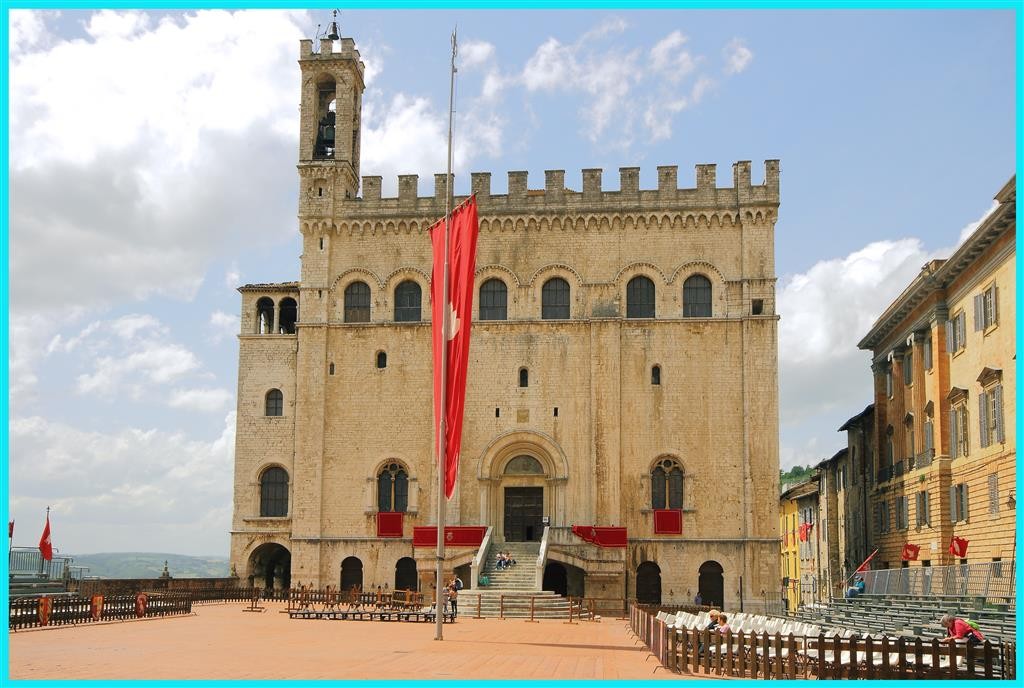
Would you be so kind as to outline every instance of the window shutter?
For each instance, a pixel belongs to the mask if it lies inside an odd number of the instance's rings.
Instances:
[[[924,448],[926,452],[934,449],[933,439],[934,429],[933,421],[929,420],[924,423],[925,438],[924,439]]]
[[[987,393],[983,392],[978,396],[979,411],[980,446],[983,448],[989,446],[988,415]]]
[[[998,291],[998,287],[993,284],[992,290],[991,307],[992,305],[991,319],[990,324],[994,324],[998,322],[998,305],[997,301]]]
[[[982,331],[984,328],[984,294],[979,294],[974,297],[974,331]]]
[[[999,500],[998,477],[996,473],[989,476],[988,482],[990,506],[990,514],[998,514],[999,510]]]
[[[933,366],[932,359],[932,353],[931,332],[929,331],[926,335],[923,345],[923,354],[924,370],[931,370]]]
[[[950,486],[950,514],[951,522],[954,523],[958,521],[957,485]]]
[[[891,366],[887,369],[885,378],[886,384],[886,397],[892,397],[893,395],[892,367]]]
[[[949,454],[951,458],[956,458],[959,454],[959,445],[957,433],[957,412],[955,408],[951,408],[949,414],[949,429],[950,441]]]
[[[926,525],[930,524],[930,496],[927,490],[924,494],[924,522]]]
[[[961,520],[966,521],[969,519],[968,483],[961,483],[960,485],[962,497],[962,502],[960,514]]]
[[[961,312],[958,316],[957,320],[958,328],[958,348],[965,348],[966,340],[966,312]]]
[[[947,353],[953,353],[953,323],[950,319],[945,322],[946,348]]]
[[[1005,442],[1003,415],[1003,402],[1002,385],[997,385],[994,389],[992,393],[994,397],[994,407],[993,409],[995,425],[995,440],[1001,443]]]

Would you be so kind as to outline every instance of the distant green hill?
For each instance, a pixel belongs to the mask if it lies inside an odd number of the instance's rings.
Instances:
[[[202,557],[163,553],[98,553],[94,554],[68,555],[74,558],[74,565],[87,567],[86,576],[97,576],[103,578],[158,578],[163,571],[166,560],[170,575],[175,578],[224,577],[229,576],[229,563],[227,557]]]

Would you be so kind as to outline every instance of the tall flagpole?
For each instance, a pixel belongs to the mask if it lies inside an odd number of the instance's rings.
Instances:
[[[442,342],[440,400],[440,417],[438,451],[437,538],[436,571],[436,627],[435,640],[443,640],[443,614],[445,599],[447,594],[443,585],[443,567],[445,556],[445,547],[444,536],[446,517],[445,509],[446,505],[445,485],[446,463],[446,433],[448,346],[450,325],[449,262],[449,247],[452,193],[451,185],[452,173],[452,142],[454,103],[455,60],[458,41],[454,30],[451,39],[450,95],[445,205],[443,286],[442,319]]]

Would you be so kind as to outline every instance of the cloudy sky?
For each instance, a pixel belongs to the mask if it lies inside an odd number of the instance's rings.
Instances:
[[[385,193],[394,193],[397,173],[419,173],[423,195],[445,164],[449,34],[457,23],[461,45],[457,108],[456,193],[468,191],[469,171],[492,171],[495,193],[502,193],[506,170],[529,170],[532,186],[542,185],[544,169],[566,169],[567,184],[579,189],[581,168],[602,167],[614,187],[618,166],[641,166],[641,188],[656,188],[656,165],[679,164],[681,186],[694,186],[693,164],[718,163],[719,185],[730,186],[732,162],[752,159],[758,183],[764,158],[782,159],[782,203],[776,234],[780,335],[781,459],[783,466],[819,461],[843,446],[837,427],[871,401],[868,357],[855,346],[876,317],[930,257],[947,255],[991,206],[992,196],[1015,171],[1014,17],[1011,12],[445,11],[345,11],[340,18],[343,35],[354,37],[368,68],[363,114],[362,173],[383,175]],[[9,512],[17,520],[15,545],[35,545],[49,504],[55,545],[66,553],[134,550],[226,555],[231,505],[239,284],[297,279],[300,248],[295,222],[299,43],[330,17],[317,12],[10,12],[10,405]]]

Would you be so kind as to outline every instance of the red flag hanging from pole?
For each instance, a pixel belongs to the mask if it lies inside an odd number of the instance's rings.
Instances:
[[[49,518],[47,513],[45,526],[39,544],[39,549],[44,559],[48,561],[52,560],[52,544],[51,539]]]
[[[448,242],[449,278],[449,303],[444,304],[444,219],[437,222],[430,230],[433,249],[432,302],[432,324],[434,368],[434,413],[435,433],[440,426],[441,372],[442,350],[447,356],[446,405],[445,413],[446,437],[446,455],[444,459],[445,483],[445,497],[451,499],[457,478],[462,429],[472,312],[477,235],[478,235],[476,196],[472,196],[452,211]],[[447,347],[442,347],[443,333],[443,317],[450,318]]]
[[[962,559],[966,557],[967,549],[969,541],[964,538],[953,536],[949,546],[949,552],[955,557]]]
[[[903,547],[901,554],[901,560],[906,561],[914,561],[918,560],[920,549],[920,547],[911,543],[906,543]]]
[[[855,573],[859,573],[864,572],[868,570],[868,565],[871,560],[877,553],[878,549],[873,551],[855,571]]]

